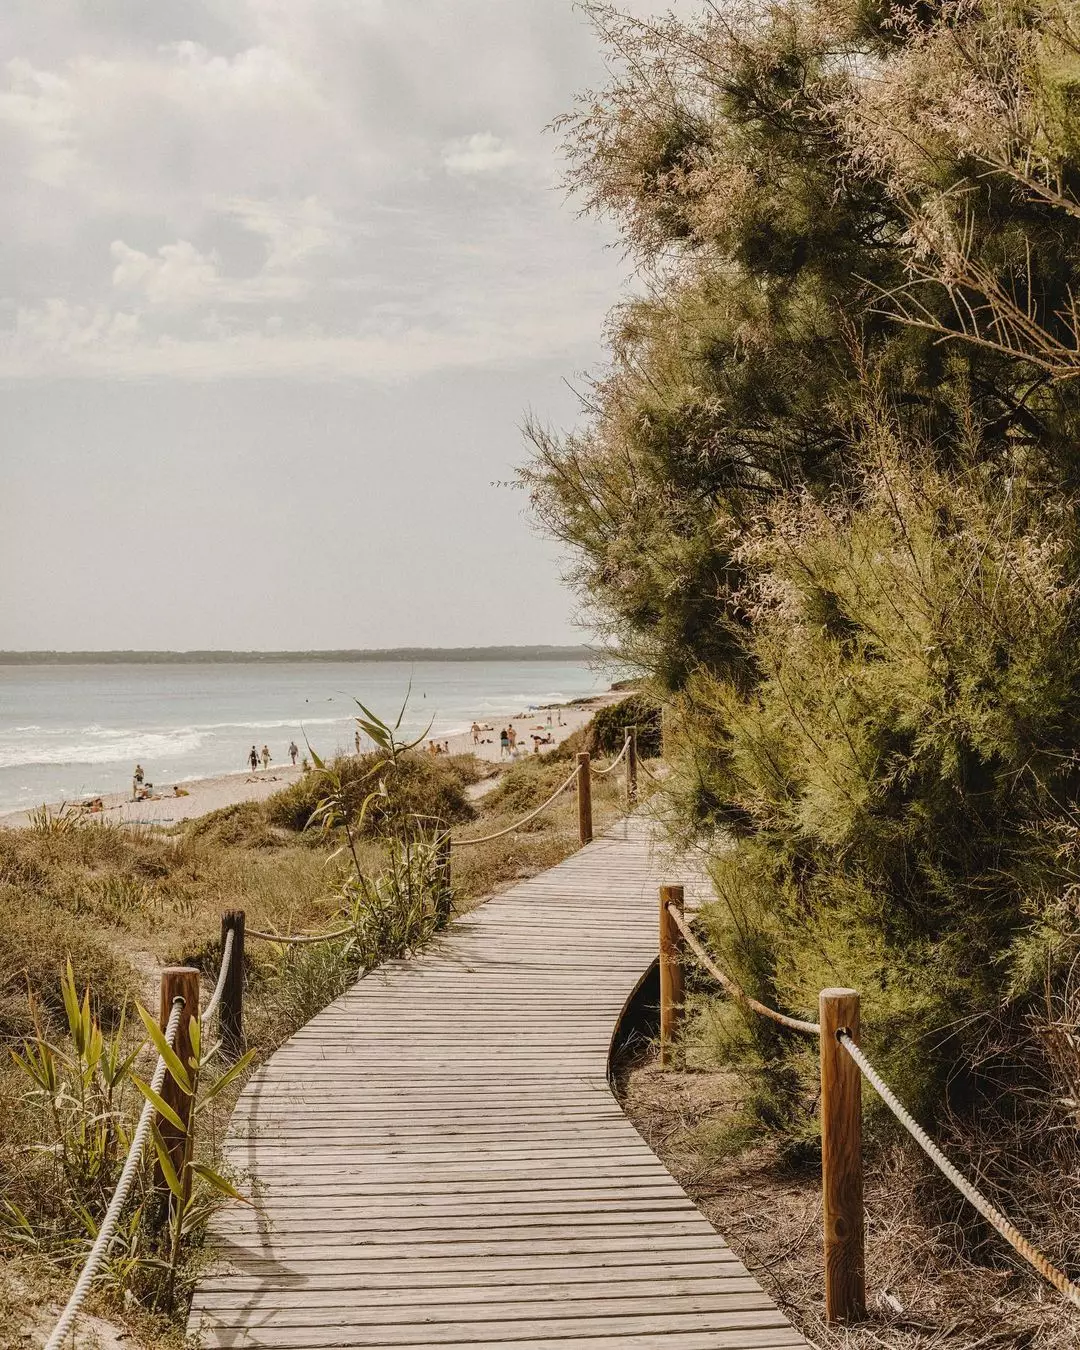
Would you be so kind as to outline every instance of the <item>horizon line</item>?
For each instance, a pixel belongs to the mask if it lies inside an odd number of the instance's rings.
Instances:
[[[236,662],[241,663],[304,661],[327,661],[350,662],[389,660],[524,660],[599,658],[618,659],[617,654],[583,644],[493,644],[455,647],[409,646],[375,648],[247,649],[194,648],[188,649],[22,649],[0,650],[0,665],[65,664],[143,664]]]

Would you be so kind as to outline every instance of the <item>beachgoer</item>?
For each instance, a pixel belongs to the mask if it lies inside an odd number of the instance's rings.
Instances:
[[[259,761],[258,751],[253,743],[249,753],[248,758],[252,772],[257,772]]]
[[[299,751],[295,741],[291,741],[288,750],[293,765],[295,766],[296,764]]]
[[[517,732],[512,721],[508,727],[508,736],[511,755],[516,748],[517,738]]]
[[[475,720],[471,727],[472,742],[475,746],[480,743],[480,726]]]
[[[265,742],[262,748],[261,755],[264,770],[268,768],[272,758],[271,753]]]
[[[445,740],[443,743],[443,752],[447,755],[451,754],[450,753],[449,741]]]
[[[507,758],[509,755],[509,736],[508,729],[504,727],[500,733],[500,758]]]
[[[550,730],[553,724],[553,720],[552,711],[550,706],[547,711],[547,726]]]
[[[359,730],[357,729],[354,734],[355,755],[359,755],[361,751],[361,739]]]
[[[144,772],[141,765],[137,763],[134,770],[133,776],[132,801],[137,799],[139,789],[142,785],[144,781]]]

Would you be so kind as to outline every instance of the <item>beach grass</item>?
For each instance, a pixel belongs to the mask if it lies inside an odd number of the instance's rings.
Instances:
[[[352,861],[341,852],[342,831],[306,828],[319,793],[314,775],[272,798],[236,804],[166,830],[60,821],[46,812],[26,830],[0,830],[0,1040],[12,1048],[38,1032],[62,1044],[66,1028],[62,976],[69,959],[80,990],[88,985],[95,1014],[106,1031],[114,1030],[134,998],[156,1009],[159,972],[166,965],[196,965],[210,988],[220,961],[220,915],[224,909],[244,909],[249,927],[285,933],[319,931],[335,925]],[[67,1272],[86,1240],[75,1221],[64,1228],[67,1196],[39,1146],[47,1132],[40,1102],[32,1100],[6,1054],[0,1073],[0,1193],[51,1239],[39,1245],[9,1221],[0,1223],[0,1309],[7,1299],[19,1312],[0,1320],[0,1350],[20,1345],[49,1324],[46,1304],[67,1288]],[[572,768],[573,743],[544,756],[531,757],[505,770],[492,791],[474,799],[469,789],[494,770],[468,756],[411,755],[392,799],[382,804],[384,827],[412,816],[440,820],[458,837],[492,834],[511,826],[549,794]],[[246,1029],[255,1054],[264,1056],[346,987],[357,974],[356,958],[340,943],[292,951],[272,943],[248,943]],[[452,851],[454,910],[464,913],[499,888],[549,867],[578,848],[576,802],[570,791],[527,825],[488,842]],[[107,1285],[95,1294],[91,1310],[161,1350],[176,1342],[176,1321],[120,1299]],[[598,832],[622,813],[622,784],[613,776],[593,783],[594,822]],[[354,839],[360,866],[375,877],[385,865],[388,846],[382,826]],[[345,766],[359,785],[365,772],[356,760]],[[219,1135],[227,1123],[227,1101],[215,1115]]]

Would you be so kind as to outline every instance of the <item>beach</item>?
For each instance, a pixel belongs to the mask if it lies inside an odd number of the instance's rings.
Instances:
[[[101,810],[85,813],[86,796],[66,805],[68,810],[77,807],[86,819],[125,825],[166,826],[195,818],[237,803],[263,800],[298,780],[304,770],[287,763],[273,764],[266,770],[226,773],[188,781],[155,790],[147,800],[132,801],[130,793],[101,793]],[[500,762],[499,733],[503,726],[513,725],[518,735],[519,753],[532,753],[532,732],[552,739],[541,750],[551,750],[589,721],[598,708],[620,700],[625,694],[610,692],[551,707],[551,727],[548,723],[548,709],[535,709],[498,720],[487,715],[473,719],[483,728],[480,744],[474,745],[469,727],[438,738],[438,745],[447,746],[450,754],[472,753],[489,762]],[[0,815],[0,828],[25,828],[31,823],[32,811],[25,810]],[[153,763],[144,765],[149,782],[155,781]],[[52,802],[48,808],[58,812],[66,803]],[[372,743],[365,738],[362,742],[363,750],[372,750]]]

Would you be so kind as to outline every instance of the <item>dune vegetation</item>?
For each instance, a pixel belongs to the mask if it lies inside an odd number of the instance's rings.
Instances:
[[[247,943],[245,1031],[254,1060],[264,1056],[346,989],[362,970],[421,947],[442,921],[436,903],[438,830],[449,828],[455,836],[496,833],[542,802],[572,769],[579,736],[556,750],[501,769],[468,756],[436,758],[417,752],[376,753],[331,761],[266,801],[239,804],[166,830],[92,824],[42,810],[29,829],[0,831],[0,1240],[0,1348],[13,1350],[50,1323],[48,1309],[62,1302],[115,1184],[132,1125],[143,1099],[134,1078],[154,1062],[136,1005],[157,1011],[158,972],[166,965],[195,965],[209,990],[220,963],[220,914],[227,909],[244,909],[249,928],[287,933],[350,930],[340,941],[296,947],[252,940]],[[200,1184],[186,1222],[192,1230],[170,1275],[169,1205],[152,1186],[153,1149],[90,1311],[156,1345],[180,1344],[187,1292],[200,1263],[199,1236],[206,1216],[224,1198],[211,1183]],[[556,863],[578,847],[575,797],[568,793],[520,831],[453,854],[452,907],[462,913],[499,887]],[[200,1119],[194,1162],[220,1175],[220,1145],[240,1080],[221,1082],[229,1067],[213,1056],[201,1072],[207,1108]],[[622,812],[621,787],[614,777],[593,783],[597,829]],[[243,1192],[244,1177],[221,1177]]]
[[[820,988],[849,985],[862,992],[864,1043],[914,1109],[1075,1274],[1080,1223],[1070,1189],[1077,1167],[1077,892],[1080,693],[1078,433],[1080,429],[1080,23],[1067,0],[876,5],[858,0],[748,0],[640,21],[607,4],[586,5],[610,58],[611,78],[561,120],[579,202],[612,220],[648,284],[609,316],[609,361],[584,391],[582,423],[566,435],[534,424],[527,478],[547,528],[572,550],[581,595],[600,628],[646,672],[665,709],[674,771],[666,816],[677,838],[709,853],[717,894],[700,924],[720,962],[761,999],[797,1016],[813,1015]],[[736,1109],[713,1119],[716,1151],[765,1146],[788,1165],[815,1160],[817,1062],[800,1039],[720,1002],[702,987],[683,1045],[687,1065],[734,1074]],[[943,1246],[984,1273],[1006,1258],[974,1216],[906,1154],[903,1214],[920,1214],[927,1246],[908,1242],[879,1258],[893,1285],[939,1259]],[[893,1167],[894,1125],[868,1093],[874,1139]],[[1054,1345],[1051,1315],[1014,1330],[1017,1344]],[[888,1344],[931,1344],[894,1315]],[[1017,1275],[1018,1303],[1036,1298],[1036,1287]],[[956,1339],[986,1345],[966,1321]]]

